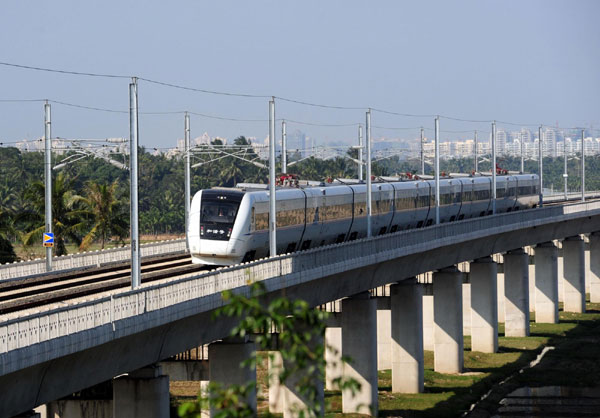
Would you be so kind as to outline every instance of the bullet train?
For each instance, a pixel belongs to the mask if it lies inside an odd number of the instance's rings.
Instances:
[[[197,191],[192,200],[187,234],[193,263],[225,266],[269,256],[269,191],[265,188],[239,185],[234,188],[216,188]],[[366,184],[337,181],[330,184],[302,187],[278,187],[276,192],[277,254],[285,253],[363,238],[367,235],[366,198]],[[372,182],[372,236],[405,230],[429,226],[435,222],[435,182],[431,180]],[[492,214],[491,187],[492,177],[475,176],[471,177],[440,179],[440,223],[451,222]],[[539,179],[537,175],[497,175],[496,212],[502,213],[533,208],[539,204]]]

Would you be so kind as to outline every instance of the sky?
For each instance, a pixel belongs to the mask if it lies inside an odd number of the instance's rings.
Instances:
[[[268,136],[268,96],[276,96],[276,118],[288,120],[288,134],[300,129],[320,144],[357,141],[357,123],[364,123],[367,107],[423,117],[408,117],[373,111],[373,138],[417,138],[419,127],[433,128],[433,114],[483,122],[478,123],[441,118],[442,137],[467,137],[471,134],[444,131],[490,130],[490,119],[498,120],[498,129],[519,130],[519,124],[600,127],[600,24],[600,2],[594,0],[492,1],[371,1],[337,0],[271,1],[183,0],[159,1],[3,0],[0,4],[0,62],[80,72],[134,76],[199,89],[264,96],[259,98],[217,95],[167,87],[141,80],[138,87],[140,112],[168,112],[164,114],[139,114],[140,144],[150,148],[171,148],[183,134],[183,113],[167,113],[191,111],[191,137],[208,134],[232,139],[242,134],[262,141]],[[43,102],[10,102],[6,100],[52,99],[52,136],[66,138],[129,137],[128,78],[85,77],[0,66],[0,143],[43,137]],[[288,102],[280,98],[357,109],[333,109]],[[56,102],[120,111],[116,113],[77,108]],[[208,118],[197,114],[257,121],[227,121]],[[312,126],[296,122],[343,126]]]

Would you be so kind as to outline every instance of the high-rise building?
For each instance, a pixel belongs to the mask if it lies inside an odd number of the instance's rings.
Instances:
[[[557,157],[557,147],[556,132],[554,128],[548,128],[543,129],[542,135],[543,139],[542,138],[543,154],[544,156],[553,157]]]
[[[504,130],[497,130],[496,133],[496,151],[497,155],[502,155],[506,154],[507,149],[508,137],[507,132]]]
[[[525,143],[529,143],[533,142],[533,138],[532,134],[530,130],[526,128],[522,128],[520,132],[521,136],[521,140]]]

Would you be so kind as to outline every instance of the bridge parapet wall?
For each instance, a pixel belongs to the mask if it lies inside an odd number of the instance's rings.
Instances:
[[[122,261],[130,259],[131,255],[131,246],[123,246],[125,247],[79,253],[63,256],[53,258],[53,271],[67,270],[85,267],[100,266],[109,263]],[[45,259],[37,259],[33,260],[17,262],[13,263],[0,265],[0,280],[46,273],[46,263]],[[185,239],[172,240],[143,244],[141,246],[141,257],[181,252],[185,251]]]

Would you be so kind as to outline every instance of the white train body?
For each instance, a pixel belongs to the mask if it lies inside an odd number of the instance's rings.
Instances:
[[[187,233],[193,263],[215,265],[229,265],[269,256],[269,192],[265,190],[247,190],[239,188],[217,188],[198,191],[192,199],[189,224]],[[277,231],[277,254],[285,253],[362,238],[367,235],[366,203],[366,184],[342,184],[319,187],[295,188],[280,188],[276,189]],[[413,181],[372,183],[372,235],[376,236],[408,229],[424,227],[435,223],[435,181]],[[492,214],[491,187],[491,177],[440,179],[440,222],[445,223]],[[539,201],[539,181],[537,175],[498,175],[497,180],[496,213],[502,213],[536,207]]]

